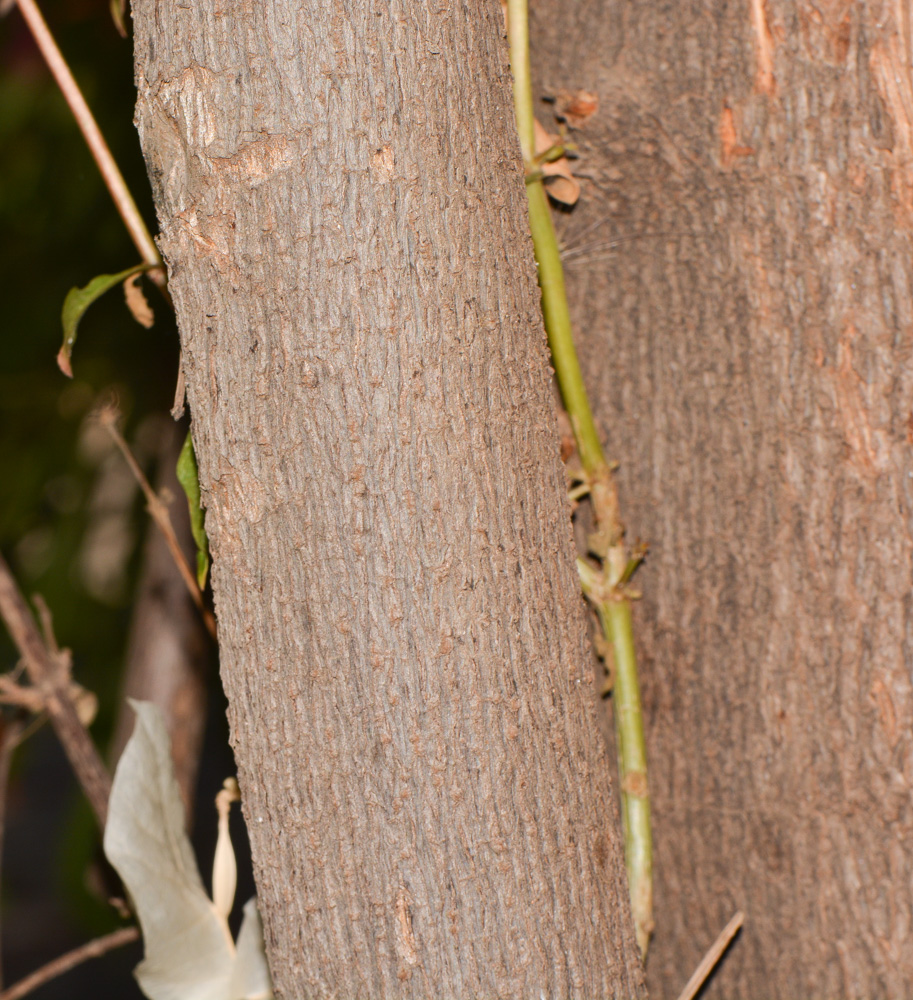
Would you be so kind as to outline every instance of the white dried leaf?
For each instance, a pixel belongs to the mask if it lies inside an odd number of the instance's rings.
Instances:
[[[105,854],[121,877],[131,897],[142,928],[146,956],[135,972],[142,991],[152,1000],[228,1000],[235,955],[228,928],[205,893],[189,841],[184,830],[183,808],[173,770],[169,737],[159,709],[149,703],[131,702],[137,714],[136,726],[120,760],[113,783],[104,840]]]
[[[236,944],[237,954],[230,987],[229,1000],[272,1000],[272,984],[265,953],[262,925],[256,903],[256,898],[251,898],[244,907],[244,914]]]

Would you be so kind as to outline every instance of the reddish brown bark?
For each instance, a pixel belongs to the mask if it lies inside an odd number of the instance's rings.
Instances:
[[[746,926],[707,997],[900,997],[913,993],[913,953],[907,943],[913,912],[913,723],[910,505],[913,500],[910,237],[913,178],[909,11],[874,3],[589,3],[538,8],[533,45],[544,94],[583,88],[598,95],[599,111],[571,135],[581,148],[580,173],[587,179],[581,206],[562,223],[568,249],[594,248],[569,258],[569,287],[587,375],[620,477],[630,533],[650,539],[652,555],[640,581],[646,595],[637,611],[656,823],[657,929],[648,971],[655,995],[673,996],[699,955],[737,907],[747,911]]]

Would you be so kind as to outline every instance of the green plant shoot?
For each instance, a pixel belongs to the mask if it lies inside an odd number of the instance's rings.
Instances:
[[[530,71],[527,0],[508,0],[508,32],[517,124],[525,170],[531,231],[537,263],[545,325],[562,400],[571,422],[582,469],[575,477],[580,486],[574,495],[590,495],[596,530],[588,538],[589,557],[578,561],[583,592],[595,607],[605,638],[605,648],[614,665],[614,713],[619,762],[626,865],[636,938],[641,954],[645,958],[653,927],[652,886],[652,840],[643,721],[632,630],[630,577],[644,556],[644,548],[628,553],[619,514],[617,490],[611,468],[604,454],[585,388],[574,343],[560,255],[541,170],[535,151],[535,125]]]
[[[201,501],[198,470],[191,434],[188,432],[179,456],[176,470],[178,479],[184,491],[188,501],[192,534],[196,545],[197,581],[201,591],[205,588],[210,563],[208,541],[204,524],[204,513]]]

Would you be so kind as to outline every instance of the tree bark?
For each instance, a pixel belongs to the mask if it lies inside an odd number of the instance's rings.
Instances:
[[[596,736],[595,709],[531,256],[499,9],[403,4],[220,5],[213,0],[183,6],[142,0],[134,4],[141,137],[153,180],[179,325],[214,568],[221,664],[272,970],[282,997],[632,997],[645,995],[631,927],[605,744]]]
[[[913,201],[913,90],[909,4],[778,2],[643,4],[588,0],[572,6],[538,5],[532,43],[544,94],[583,88],[598,95],[600,111],[573,133],[587,182],[581,206],[565,223],[572,302],[586,370],[620,475],[629,531],[651,543],[639,621],[657,850],[656,934],[648,968],[651,991],[669,997],[735,908],[747,913],[745,926],[707,997],[896,997],[913,995],[913,854],[913,722],[910,510],[913,494],[910,241]]]

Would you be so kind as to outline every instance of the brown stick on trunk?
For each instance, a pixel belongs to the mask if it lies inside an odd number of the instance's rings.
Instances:
[[[206,717],[206,689],[203,672],[210,647],[201,616],[194,605],[158,525],[150,518],[147,523],[143,562],[131,623],[126,665],[116,727],[109,756],[116,762],[133,731],[136,715],[125,698],[151,701],[161,707],[171,736],[176,778],[180,787],[189,827],[191,823],[195,787]],[[156,478],[158,491],[165,490],[174,498],[169,510],[172,524],[190,566],[194,564],[194,548],[186,500],[176,476],[176,464],[182,441],[182,434],[173,422],[163,415],[157,427],[159,438]]]
[[[909,18],[907,5],[779,3],[639,4],[587,0],[575,5],[536,5],[534,54],[545,92],[593,90],[600,111],[570,136],[581,150],[580,173],[591,179],[562,235],[571,254],[592,243],[587,255],[570,256],[570,291],[589,381],[620,469],[623,507],[631,532],[652,544],[638,617],[656,835],[657,925],[648,968],[654,994],[671,997],[733,909],[745,909],[745,924],[706,997],[855,998],[913,996],[911,802],[913,775],[913,602],[911,598],[913,475],[913,299],[910,276],[913,195]]]
[[[140,129],[156,192],[177,312],[212,552],[224,679],[271,964],[283,997],[638,997],[643,993],[617,837],[607,754],[596,732],[593,693],[527,225],[499,7],[432,9],[410,3],[339,5],[177,5],[146,1],[135,4]]]

